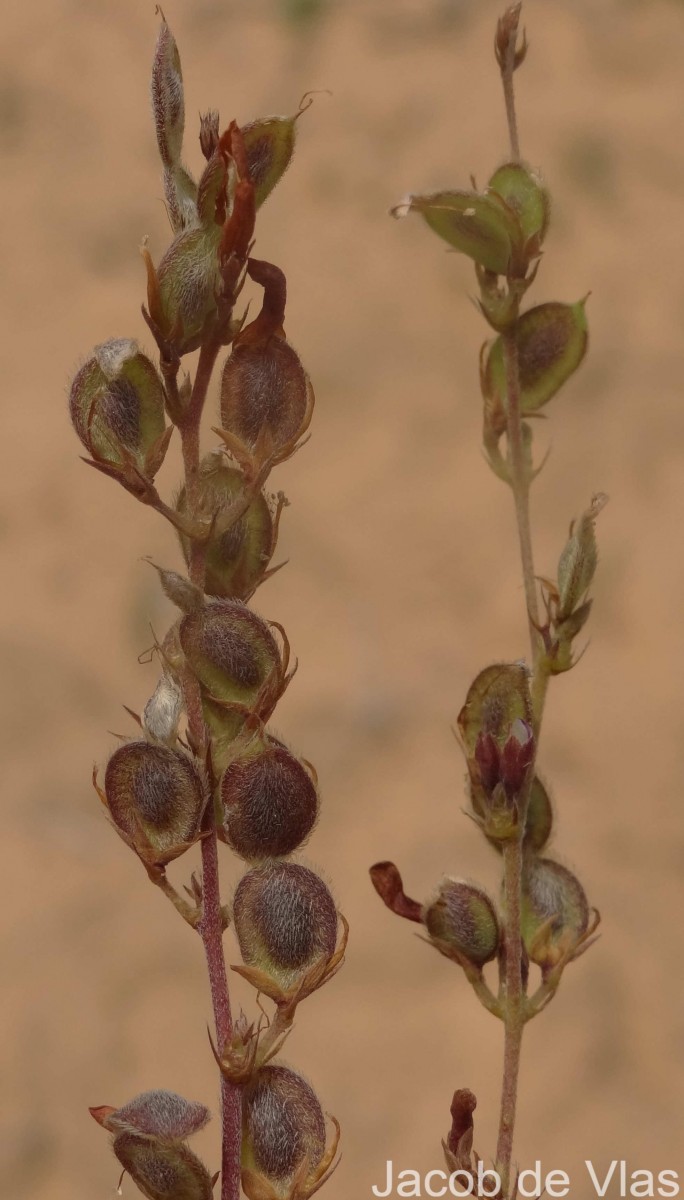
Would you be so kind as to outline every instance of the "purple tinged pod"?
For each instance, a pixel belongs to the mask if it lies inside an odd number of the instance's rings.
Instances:
[[[189,756],[165,746],[143,741],[125,743],[116,750],[108,762],[105,774],[105,801],[112,820],[123,838],[148,865],[164,865],[181,855],[197,837],[207,800],[207,791],[203,780]]]
[[[303,1181],[304,1186],[315,1177],[326,1151],[326,1132],[323,1112],[315,1092],[303,1078],[286,1067],[269,1065],[261,1069],[254,1080],[245,1088],[243,1104],[243,1135],[242,1164],[247,1171],[259,1173],[269,1181],[278,1197],[287,1197],[294,1178],[306,1162],[307,1176]]]
[[[523,415],[536,412],[549,402],[577,369],[585,356],[588,342],[588,329],[585,308],[586,299],[571,305],[558,302],[545,303],[529,310],[522,315],[517,323],[515,333],[518,351],[521,411]],[[483,367],[482,386],[487,403],[496,410],[507,412],[506,368],[504,359],[502,338],[498,337],[491,344]]]
[[[140,350],[136,340],[123,338],[110,340],[96,347],[92,355],[78,371],[71,385],[69,403],[71,419],[78,436],[95,461],[113,466],[122,466],[131,457],[141,470],[145,470],[148,457],[165,432],[164,393],[162,382],[152,362]]]
[[[229,763],[220,781],[220,799],[223,817],[222,837],[243,859],[254,862],[289,855],[303,844],[312,830],[318,815],[319,801],[316,786],[304,764],[285,747],[271,740],[255,739],[243,754]]]
[[[168,1144],[130,1133],[124,1133],[114,1137],[113,1150],[119,1162],[148,1200],[213,1200],[213,1181],[206,1168],[198,1157],[184,1144]]]
[[[158,1089],[144,1092],[119,1108],[107,1113],[101,1122],[104,1128],[115,1134],[128,1133],[167,1143],[181,1142],[198,1132],[208,1123],[211,1113],[202,1103],[187,1101],[184,1097],[172,1092]]]
[[[275,548],[277,526],[273,512],[263,492],[246,504],[244,477],[240,471],[228,465],[223,454],[210,454],[201,462],[199,489],[199,515],[213,520],[210,536],[206,544],[206,575],[205,590],[208,595],[247,600],[263,577]],[[184,516],[190,516],[184,487],[179,494],[176,504],[177,511]],[[185,561],[189,564],[190,540],[181,534],[180,539]]]
[[[327,887],[315,873],[302,865],[280,861],[273,861],[252,869],[240,880],[234,896],[233,915],[235,929],[244,963],[269,975],[283,988],[289,988],[320,960],[333,957],[337,940],[338,916],[334,901]]]
[[[501,937],[498,919],[493,903],[485,891],[478,886],[459,880],[446,878],[440,883],[437,898],[424,908],[423,920],[430,936],[446,955],[451,949],[460,957],[479,967],[495,958],[498,952]]]

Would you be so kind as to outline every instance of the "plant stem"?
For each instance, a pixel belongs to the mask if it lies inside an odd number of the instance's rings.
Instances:
[[[514,92],[514,74],[516,67],[517,31],[521,5],[517,4],[508,10],[504,19],[509,21],[509,36],[505,58],[501,66],[501,77],[503,87],[512,159],[516,161],[520,161],[520,150]]]
[[[521,970],[521,939],[520,932],[522,853],[522,831],[520,837],[506,843],[503,850],[504,871],[505,925],[504,945],[505,965],[504,985],[505,989],[504,1006],[505,1039],[503,1077],[496,1162],[502,1181],[502,1192],[504,1199],[512,1196],[511,1169],[521,1048],[525,1021],[524,1006],[524,994]]]
[[[202,865],[202,915],[198,928],[204,947],[209,979],[218,1051],[220,1055],[232,1036],[233,1027],[223,941],[223,925],[214,806],[209,804],[206,811],[201,845]],[[189,404],[180,427],[187,499],[191,516],[196,516],[199,496],[200,436],[201,417],[212,373],[220,347],[219,338],[212,338],[202,345]],[[240,1089],[221,1074],[222,1155],[221,1178],[221,1200],[240,1200],[241,1126],[242,1122]],[[184,686],[188,729],[199,756],[204,759],[207,743],[207,734],[203,713],[199,684],[191,673],[187,671]],[[193,540],[191,544],[189,571],[191,582],[204,590],[206,549],[204,544]]]
[[[538,629],[540,623],[533,555],[529,506],[529,471],[525,458],[520,407],[520,385],[517,341],[515,327],[503,334],[503,348],[506,376],[507,416],[507,431],[511,485],[514,499],[532,655],[532,666],[536,667],[542,649]]]

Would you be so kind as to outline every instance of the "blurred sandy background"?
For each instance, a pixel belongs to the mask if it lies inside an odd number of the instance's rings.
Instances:
[[[285,1058],[305,1072],[344,1127],[344,1161],[325,1194],[331,1200],[366,1198],[389,1158],[416,1170],[438,1165],[453,1087],[469,1086],[479,1095],[477,1147],[492,1154],[498,1103],[500,1028],[477,1006],[461,976],[380,906],[367,883],[367,865],[388,856],[401,864],[409,891],[422,898],[445,870],[496,883],[496,861],[462,813],[462,764],[449,730],[473,675],[488,662],[525,653],[525,624],[510,499],[480,458],[477,351],[485,329],[470,302],[471,266],[446,252],[417,219],[396,225],[385,211],[406,192],[484,180],[506,153],[505,125],[490,44],[499,0],[332,0],[327,4],[168,0],[166,11],[182,52],[188,114],[217,105],[224,120],[294,110],[306,89],[329,88],[301,122],[297,162],[259,219],[258,253],[284,267],[290,284],[288,331],[315,383],[318,401],[311,444],[272,480],[289,495],[280,548],[291,564],[258,594],[257,609],[286,626],[301,668],[278,713],[277,729],[318,766],[325,803],[319,827],[303,859],[322,868],[353,927],[347,967],[335,983],[304,1006]],[[168,241],[146,86],[157,26],[152,3],[40,0],[5,11],[0,55],[3,310],[0,532],[2,536],[2,971],[0,1193],[13,1200],[103,1200],[113,1195],[118,1169],[85,1106],[121,1102],[148,1086],[168,1087],[216,1105],[216,1083],[205,1031],[209,1010],[201,949],[106,825],[89,782],[92,760],[104,761],[127,722],[121,703],[140,708],[155,684],[154,670],[136,659],[171,618],[142,555],[176,566],[179,553],[161,521],[83,465],[66,415],[65,386],[84,353],[108,336],[144,336],[139,239],[148,232],[156,259]],[[579,668],[553,686],[540,761],[558,805],[556,853],[578,872],[605,919],[601,944],[569,972],[557,1001],[528,1031],[517,1147],[520,1160],[569,1170],[577,1197],[589,1194],[580,1163],[627,1157],[632,1168],[684,1170],[682,1150],[682,728],[684,425],[682,378],[684,158],[682,152],[684,5],[672,2],[527,0],[531,52],[518,86],[523,153],[544,169],[556,202],[535,299],[576,299],[590,290],[591,356],[537,435],[553,452],[533,498],[539,571],[552,573],[570,520],[599,488],[612,496],[599,524],[601,555],[589,651]],[[213,1167],[219,1158],[211,1126],[197,1146]],[[172,489],[178,467],[172,454],[160,482]]]

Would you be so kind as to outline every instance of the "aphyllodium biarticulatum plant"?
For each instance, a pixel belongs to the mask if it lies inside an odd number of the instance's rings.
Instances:
[[[499,1176],[501,1200],[513,1200],[517,1187],[513,1142],[521,1048],[526,1023],[544,1010],[558,989],[566,967],[590,945],[599,920],[576,876],[547,850],[553,827],[553,808],[536,764],[549,680],[572,669],[578,661],[577,641],[589,618],[592,601],[587,597],[598,562],[594,526],[606,496],[597,494],[571,527],[553,576],[538,576],[534,566],[529,503],[530,486],[541,468],[533,459],[533,425],[583,360],[588,345],[585,303],[550,302],[523,308],[525,297],[537,275],[550,217],[550,197],[540,174],[520,158],[512,78],[527,54],[526,36],[519,37],[520,4],[510,7],[497,24],[494,46],[503,84],[510,139],[510,158],[496,169],[485,187],[409,196],[393,212],[398,218],[416,212],[448,246],[474,260],[479,308],[492,333],[480,355],[484,454],[494,473],[510,488],[515,506],[530,640],[530,661],[497,662],[482,669],[469,688],[458,718],[457,734],[465,760],[469,814],[502,862],[502,888],[498,903],[477,883],[447,876],[423,905],[405,894],[399,869],[391,862],[376,863],[370,874],[379,896],[394,913],[421,925],[430,944],[461,968],[480,1001],[504,1026],[504,1056],[498,1142],[492,1162]],[[473,1148],[473,1112],[477,1102],[470,1089],[458,1088],[451,1104],[452,1125],[443,1146],[450,1171],[475,1172],[479,1159]],[[489,963],[498,977],[495,989],[484,973]]]
[[[249,1200],[308,1200],[333,1171],[340,1127],[328,1128],[320,1102],[307,1080],[277,1060],[299,1004],[333,977],[345,954],[346,926],[324,881],[292,857],[314,828],[320,801],[315,770],[272,733],[268,723],[293,674],[286,632],[248,606],[255,591],[270,575],[285,496],[264,490],[272,470],[302,446],[315,400],[308,376],[285,334],[286,281],[278,267],[253,255],[256,217],[292,159],[300,110],[292,117],[270,117],[221,128],[217,111],[200,117],[199,141],[205,164],[197,181],[183,163],[184,99],[179,53],[163,14],[151,72],[152,105],[172,241],[157,263],[143,245],[148,295],[143,313],[158,352],[158,367],[132,338],[112,338],[95,347],[71,382],[70,413],[91,465],[166,518],[178,535],[186,572],[156,567],[161,587],[179,613],[154,650],[160,678],[130,737],[123,739],[93,782],[115,831],[204,946],[214,1018],[213,1051],[220,1074],[222,1166],[214,1175],[186,1143],[210,1119],[207,1107],[170,1092],[152,1089],[120,1105],[91,1108],[92,1115],[112,1136],[113,1150],[123,1169],[150,1200],[238,1200],[242,1188]],[[268,1016],[259,1001],[259,1020],[231,1014],[223,935],[231,924],[243,962],[233,968],[273,1005]],[[153,481],[173,441],[180,441],[184,476],[175,500],[163,501]],[[201,454],[200,427],[212,374],[220,366],[220,421],[214,421],[217,446]],[[243,860],[245,870],[230,902],[221,894],[218,842]],[[167,876],[167,866],[199,842],[202,866],[180,893]],[[263,290],[260,310],[251,321],[237,305],[247,277]],[[184,355],[199,351],[193,380],[180,370]]]

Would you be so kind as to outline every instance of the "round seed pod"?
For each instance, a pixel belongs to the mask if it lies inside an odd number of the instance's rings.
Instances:
[[[319,800],[315,784],[303,764],[285,747],[269,739],[250,747],[248,752],[231,762],[223,773],[220,784],[220,798],[223,811],[223,837],[241,857],[250,862],[288,855],[302,845],[312,830],[318,814]]]
[[[492,960],[497,954],[500,941],[499,923],[493,903],[483,889],[460,880],[445,878],[439,886],[437,898],[424,909],[423,920],[430,935],[435,941],[443,944],[445,952],[452,948],[459,955],[479,967]]]
[[[233,918],[243,960],[247,966],[257,968],[269,975],[283,988],[288,988],[322,958],[331,958],[336,948],[338,916],[332,896],[323,881],[310,869],[290,862],[274,861],[252,869],[242,878],[236,890],[233,905]]]
[[[292,1181],[306,1158],[309,1168],[307,1182],[313,1177],[325,1153],[326,1135],[324,1115],[315,1092],[303,1078],[286,1067],[269,1065],[261,1069],[256,1077],[245,1089],[243,1104],[243,1166],[266,1177],[279,1197],[286,1197]]]
[[[123,745],[116,750],[108,762],[105,775],[105,791],[108,810],[119,832],[147,864],[164,865],[179,856],[197,837],[207,798],[206,788],[198,771],[188,756],[164,746],[142,741],[135,741]]]
[[[278,646],[268,624],[238,600],[221,599],[185,616],[181,621],[179,629],[180,644],[190,667],[207,692],[218,701],[248,706],[254,703],[268,681],[272,682],[276,695],[282,680],[282,662]]]
[[[564,954],[587,930],[589,918],[589,906],[582,886],[569,870],[553,860],[529,856],[526,861],[523,875],[521,923],[524,944],[531,960],[544,970],[552,968]]]
[[[209,1109],[197,1102],[190,1102],[178,1094],[164,1090],[156,1089],[142,1093],[126,1104],[108,1114],[102,1123],[112,1133],[130,1133],[169,1143],[183,1141],[203,1128],[210,1119]]]
[[[254,452],[259,440],[266,439],[270,453],[276,457],[294,444],[305,426],[312,402],[311,386],[297,354],[282,335],[274,334],[264,340],[246,341],[235,346],[224,367],[221,388],[221,417],[223,427]]]
[[[275,548],[275,533],[273,516],[266,497],[261,492],[235,521],[235,514],[241,505],[245,482],[241,472],[227,465],[224,455],[211,454],[204,459],[200,468],[201,512],[214,520],[210,536],[206,544],[206,572],[205,593],[213,596],[244,599],[250,595],[261,579]],[[190,516],[184,487],[178,495],[176,510],[184,516]],[[187,564],[190,560],[190,540],[182,534],[179,541]]]
[[[163,384],[153,364],[140,350],[134,339],[111,339],[95,348],[92,355],[77,373],[71,385],[69,401],[71,419],[80,440],[95,460],[116,466],[123,466],[126,453],[132,456],[143,470],[149,452],[165,431]]]
[[[166,1144],[126,1132],[114,1138],[113,1147],[115,1155],[147,1200],[213,1200],[213,1183],[208,1171],[199,1158],[184,1144]]]

